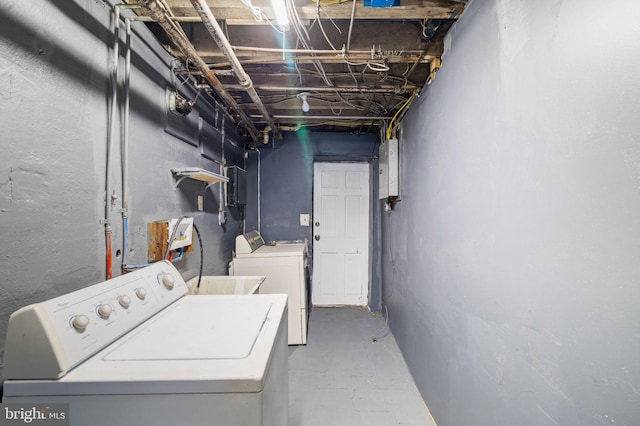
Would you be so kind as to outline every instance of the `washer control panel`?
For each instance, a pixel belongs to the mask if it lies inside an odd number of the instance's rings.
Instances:
[[[162,261],[125,275],[43,302],[22,308],[11,315],[8,326],[3,373],[5,379],[34,379],[57,378],[64,376],[69,370],[186,294],[188,289],[180,274],[170,262]]]

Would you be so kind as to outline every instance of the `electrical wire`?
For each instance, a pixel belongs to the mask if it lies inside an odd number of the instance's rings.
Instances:
[[[405,78],[400,76],[385,74],[382,78],[370,73],[363,76],[368,77],[374,77],[378,80],[373,84],[388,80],[400,83],[405,84]],[[330,73],[326,73],[327,76],[333,78],[338,78],[350,75],[345,72],[332,72]],[[302,67],[298,67],[298,71],[301,71],[308,74],[315,75],[316,71],[308,68]],[[351,65],[364,65],[367,63],[351,63]],[[293,67],[284,65],[283,69],[289,69]],[[414,82],[409,81],[410,84],[415,85]],[[283,75],[289,75],[284,73]],[[279,73],[274,75],[280,75]],[[403,93],[402,91],[397,93]]]
[[[320,29],[325,39],[329,45],[333,50],[337,50],[333,44],[328,37],[325,31],[319,16],[320,7],[320,3],[318,1],[317,6],[318,4],[317,10],[316,21],[318,22],[319,26]]]
[[[390,122],[387,131],[387,139],[390,139],[391,137],[392,132],[393,124],[400,113],[402,111],[406,108],[415,97],[415,93],[413,93],[404,103],[398,110],[393,117]]]
[[[390,69],[386,64],[382,63],[375,63],[367,62],[366,66],[370,69],[375,72],[388,72]]]
[[[324,13],[328,20],[332,23],[335,28],[339,33],[339,34],[343,34],[341,30],[330,15],[328,14],[324,8],[320,7],[320,10]]]
[[[376,342],[381,339],[385,337],[390,333],[389,322],[389,315],[388,310],[386,305],[383,305],[384,309],[386,313],[385,320],[385,325],[376,333],[372,336],[372,342]],[[384,334],[380,335],[380,334],[386,327],[387,331]]]
[[[296,61],[294,61],[294,63],[295,69],[298,74],[299,79],[300,83],[300,86],[304,86],[303,82],[304,83],[302,75],[300,70],[298,66],[298,62]]]
[[[298,40],[306,50],[314,50],[311,43],[309,34],[298,13],[294,0],[286,0],[287,9],[291,19],[291,24],[298,38]],[[327,87],[334,87],[333,82],[328,77],[321,62],[318,60],[313,60],[312,64],[320,76]],[[355,109],[360,110],[366,109],[360,105],[354,104],[347,99],[337,90],[334,91],[341,101]],[[310,56],[316,56],[313,52]],[[332,108],[332,112],[336,113]]]
[[[204,260],[203,251],[203,246],[201,236],[199,231],[197,227],[194,222],[193,227],[196,233],[198,239],[200,250],[200,265],[199,270],[198,281],[196,287],[197,288],[199,289],[200,284],[203,272],[203,258]]]
[[[240,0],[242,4],[244,4],[251,12],[255,21],[258,22],[263,22],[263,20],[270,24],[271,27],[279,33],[283,34],[284,32],[274,25],[270,19],[262,12],[261,8],[253,5],[251,0]],[[227,35],[227,39],[229,39],[228,34]]]
[[[263,18],[267,21],[274,30],[280,34],[284,34],[285,32],[281,30],[273,24],[271,20],[265,15],[263,13]]]
[[[251,1],[252,0],[241,0],[241,3],[245,5],[251,12],[256,22],[262,22],[263,13],[262,12],[260,8],[253,5]]]

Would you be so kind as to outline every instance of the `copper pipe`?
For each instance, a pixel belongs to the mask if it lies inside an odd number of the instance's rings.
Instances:
[[[324,86],[320,87],[301,87],[260,85],[256,85],[254,89],[265,91],[279,91],[312,92],[323,92],[358,93],[391,93],[396,94],[398,92],[396,87],[378,88],[364,88],[335,86],[331,87]],[[237,85],[226,85],[227,89],[232,91],[243,90],[242,86],[235,84]],[[401,93],[410,92],[418,87],[414,85],[408,85]]]
[[[299,63],[311,63],[309,62],[319,61],[327,63],[343,63],[347,62],[346,58],[335,56],[297,56],[293,59]],[[286,63],[287,61],[283,61],[281,56],[279,57],[274,55],[269,57],[246,59],[240,59],[242,64],[275,64]],[[414,62],[420,55],[414,56],[390,57],[386,60],[386,64],[403,63]],[[228,62],[224,62],[222,63],[212,63],[208,66],[212,68],[224,68],[232,65]],[[375,62],[364,57],[349,57],[348,62],[355,62],[365,61]],[[431,61],[425,57],[422,61],[422,63],[427,63]]]
[[[292,120],[298,119],[303,120],[329,120],[338,121],[347,120],[351,121],[366,120],[388,120],[392,118],[388,116],[350,116],[328,115],[319,116],[305,115],[274,115],[273,117],[277,119]],[[261,119],[262,115],[254,114],[256,115],[251,115],[252,118],[257,119]]]

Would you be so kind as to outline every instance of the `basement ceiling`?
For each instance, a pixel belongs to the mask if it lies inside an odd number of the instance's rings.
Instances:
[[[319,131],[336,131],[356,133],[376,133],[384,126],[397,123],[413,98],[435,76],[444,48],[443,38],[462,13],[467,1],[421,0],[370,0],[343,1],[285,0],[290,24],[284,33],[277,22],[271,2],[267,0],[126,0],[144,7],[135,10],[170,53],[177,58],[175,72],[191,75],[228,110],[246,135],[249,146],[260,143],[265,130],[278,137],[282,131],[307,127]],[[217,34],[207,17],[219,26]],[[303,101],[306,97],[309,111],[303,111]]]

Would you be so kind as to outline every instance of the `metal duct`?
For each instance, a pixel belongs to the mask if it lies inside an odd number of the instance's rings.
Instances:
[[[229,60],[232,68],[241,85],[246,91],[261,113],[278,140],[282,140],[282,136],[276,124],[264,105],[260,97],[253,86],[253,82],[240,63],[222,29],[217,22],[205,0],[190,0],[193,6],[201,18],[203,23],[216,43],[224,54]]]
[[[228,93],[212,71],[209,68],[205,62],[198,54],[195,49],[191,44],[177,29],[165,14],[163,9],[156,0],[140,0],[138,3],[148,9],[150,15],[163,29],[171,40],[189,59],[198,69],[218,94],[229,107],[237,113],[240,118],[246,125],[248,131],[253,141],[256,142],[261,140],[261,134],[246,114],[240,108],[232,96]]]

